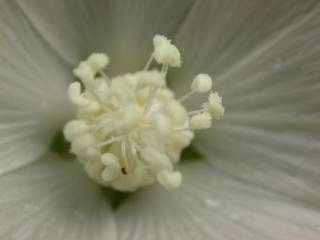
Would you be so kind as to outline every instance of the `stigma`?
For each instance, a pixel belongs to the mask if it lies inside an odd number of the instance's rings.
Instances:
[[[193,80],[190,87],[190,92],[179,98],[167,87],[166,79],[169,67],[180,67],[182,63],[179,50],[166,36],[156,35],[153,39],[154,50],[143,69],[139,71],[110,78],[105,72],[109,62],[109,57],[103,53],[94,53],[76,67],[72,73],[80,80],[70,84],[68,90],[69,99],[76,109],[76,118],[68,122],[64,128],[64,136],[71,144],[71,151],[82,165],[89,176],[101,185],[108,186],[120,191],[134,191],[141,187],[153,184],[157,182],[169,190],[179,187],[182,181],[182,174],[174,167],[179,161],[182,150],[189,146],[194,136],[194,130],[211,128],[213,119],[219,119],[224,114],[224,110],[221,99],[218,93],[212,91],[212,78],[206,74],[198,74]],[[183,102],[194,94],[204,94],[208,92],[208,100],[197,110],[189,111],[183,106]],[[151,70],[150,65],[156,65],[157,67]]]

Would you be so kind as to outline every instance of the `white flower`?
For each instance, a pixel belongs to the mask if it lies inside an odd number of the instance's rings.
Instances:
[[[95,239],[147,240],[156,239],[219,239],[223,240],[274,239],[278,240],[297,239],[316,240],[320,233],[320,217],[319,166],[320,146],[319,107],[320,47],[319,40],[320,6],[317,0],[268,1],[176,0],[159,1],[155,0],[41,0],[2,0],[0,7],[0,239]],[[199,92],[210,91],[211,85],[204,80],[197,80],[184,104],[189,110],[198,109],[201,105],[210,115],[195,110],[192,122],[193,129],[210,127],[211,120],[220,117],[224,110],[219,99],[221,94],[226,112],[222,120],[212,122],[212,128],[197,132],[193,143],[181,156],[174,145],[166,156],[147,148],[143,155],[149,161],[153,155],[155,169],[166,168],[156,179],[164,185],[175,186],[182,180],[180,188],[169,191],[155,184],[140,189],[126,198],[91,181],[88,175],[97,181],[97,169],[103,164],[114,171],[103,171],[100,176],[106,181],[111,181],[122,171],[117,154],[105,153],[101,157],[101,162],[80,165],[71,155],[62,155],[61,146],[57,147],[63,126],[75,117],[67,94],[68,86],[75,81],[71,70],[93,53],[107,53],[109,58],[99,54],[87,60],[75,74],[90,86],[100,68],[107,67],[108,76],[115,77],[141,70],[152,51],[152,37],[157,34],[170,37],[173,41],[161,37],[154,45],[162,48],[154,56],[157,61],[182,68],[169,72],[168,80],[171,90],[167,89],[161,93],[161,101],[182,96],[189,91],[192,80],[200,72],[208,73],[213,79],[212,87],[219,95],[212,93],[207,101]],[[90,127],[82,118],[70,125],[67,136],[69,141],[78,140],[72,150],[76,152],[95,143],[95,138],[85,134]],[[72,103],[87,107],[90,115],[101,106],[82,94],[82,86],[74,83],[69,91]],[[165,114],[161,114],[152,121],[160,136],[166,138],[172,123]],[[99,79],[95,92],[102,102],[108,102],[110,89]],[[156,72],[148,72],[141,84],[164,86],[164,82],[158,78]],[[128,105],[121,118],[126,120],[121,127],[130,125],[135,118],[136,109]],[[178,123],[185,114],[172,104],[163,110],[173,114]],[[188,130],[183,137],[177,136],[174,140],[185,146],[189,144],[194,134]],[[114,87],[122,99],[127,99],[126,89],[117,83]],[[172,173],[167,158],[180,162]],[[94,148],[85,152],[93,159],[98,155]]]

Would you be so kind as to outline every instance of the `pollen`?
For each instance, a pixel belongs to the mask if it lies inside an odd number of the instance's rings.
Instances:
[[[166,79],[169,67],[181,67],[180,51],[164,36],[156,35],[153,40],[154,49],[144,68],[139,71],[110,78],[105,72],[109,62],[109,57],[103,53],[94,53],[76,67],[72,73],[80,80],[70,84],[68,90],[69,99],[76,109],[76,117],[64,126],[64,136],[71,144],[71,152],[76,155],[77,159],[89,176],[99,184],[113,188],[119,191],[134,191],[141,187],[157,183],[168,189],[173,189],[179,187],[182,181],[182,175],[175,167],[179,161],[182,150],[189,146],[194,136],[194,130],[211,128],[213,119],[220,119],[224,112],[221,97],[216,93],[210,93],[208,99],[199,110],[188,111],[182,102],[194,94],[203,94],[210,91],[212,87],[212,78],[206,74],[200,74],[195,77],[190,87],[190,92],[179,98],[167,87]],[[159,68],[149,68],[154,61]]]

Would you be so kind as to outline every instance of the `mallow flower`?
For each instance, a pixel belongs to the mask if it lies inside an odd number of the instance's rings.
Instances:
[[[45,239],[142,240],[174,239],[259,240],[265,239],[284,240],[300,239],[315,240],[320,237],[320,122],[320,5],[318,0],[288,0],[284,1],[246,0],[72,0],[1,0],[0,5],[0,239],[31,240]]]

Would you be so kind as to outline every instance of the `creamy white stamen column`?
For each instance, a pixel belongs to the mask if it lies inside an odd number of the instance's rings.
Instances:
[[[182,174],[174,169],[174,165],[179,162],[181,151],[190,144],[194,136],[194,130],[211,128],[212,119],[219,119],[224,113],[221,98],[217,93],[210,93],[208,101],[203,104],[200,110],[188,112],[181,103],[194,94],[202,94],[210,91],[212,87],[212,81],[209,75],[200,74],[195,77],[191,85],[190,93],[177,100],[171,90],[166,87],[166,76],[169,67],[180,67],[182,63],[179,50],[164,36],[156,35],[153,40],[154,50],[144,69],[134,73],[127,73],[110,79],[103,71],[110,61],[107,55],[100,53],[94,53],[85,61],[81,62],[73,72],[80,82],[71,83],[68,90],[69,99],[77,109],[76,119],[69,121],[64,128],[64,136],[71,144],[71,152],[75,154],[89,176],[100,184],[111,187],[120,191],[134,191],[138,188],[157,182],[168,189],[176,188],[181,184]],[[163,66],[159,69],[150,69],[150,65],[154,61]]]

